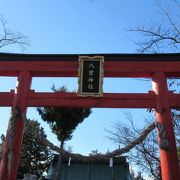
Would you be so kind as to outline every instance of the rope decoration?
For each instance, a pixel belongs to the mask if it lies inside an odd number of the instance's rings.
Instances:
[[[17,106],[13,112],[11,112],[11,116],[9,122],[10,120],[10,135],[9,148],[12,149],[14,141],[15,126],[15,123],[16,119],[20,117],[20,111],[18,107]]]
[[[18,107],[16,107],[12,113],[11,111],[11,116],[9,121],[10,123],[10,133],[9,138],[8,153],[8,171],[9,175],[12,167],[13,157],[13,149],[14,139],[15,129],[15,125],[16,119],[20,117],[20,111]]]
[[[163,124],[159,122],[156,122],[155,125],[158,130],[158,135],[160,140],[159,145],[160,148],[167,151],[169,148],[169,142],[167,138],[165,128]]]
[[[86,156],[79,154],[71,153],[64,150],[63,152],[63,156],[69,157],[70,162],[73,159],[79,160],[85,162],[90,161],[88,160],[93,160],[94,158],[110,160],[110,158],[116,157],[128,152],[135,146],[143,142],[151,131],[155,129],[155,127],[158,128],[158,133],[160,140],[160,148],[166,150],[169,148],[169,143],[166,137],[166,133],[164,127],[161,123],[157,122],[154,122],[152,123],[140,133],[139,137],[137,137],[134,141],[128,142],[130,143],[126,146],[122,148],[114,150],[114,151],[104,154],[99,153],[99,154],[91,156]],[[34,130],[34,135],[33,137],[38,140],[38,142],[45,146],[50,147],[48,148],[58,153],[60,152],[60,149],[44,137],[39,132]]]
[[[132,149],[135,146],[139,144],[145,140],[145,139],[148,135],[155,127],[155,123],[153,121],[148,127],[143,130],[138,138],[131,142],[126,146],[120,149],[117,149],[111,152],[104,154],[99,154],[91,156],[83,156],[85,155],[71,153],[64,150],[63,152],[63,156],[70,157],[73,159],[79,160],[85,162],[90,161],[88,160],[93,160],[94,158],[103,159],[109,160],[109,159],[114,157],[119,156],[122,154],[126,153]],[[36,138],[41,144],[46,146],[50,149],[58,153],[60,152],[60,148],[54,145],[49,141],[45,138],[40,135],[42,134],[36,131],[37,132],[34,132],[34,138]]]

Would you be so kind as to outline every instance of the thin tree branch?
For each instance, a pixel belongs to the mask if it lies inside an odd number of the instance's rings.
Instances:
[[[30,44],[27,39],[27,37],[19,33],[16,33],[9,30],[6,25],[7,23],[7,22],[4,18],[0,17],[0,26],[2,27],[0,33],[0,48],[6,47],[12,45],[16,45],[22,48],[23,49],[24,49],[28,46],[30,45]]]
[[[152,167],[153,163],[151,162],[147,156],[148,153],[147,152],[144,146],[144,143],[142,143],[142,145],[144,152],[145,152],[147,153],[143,153],[144,157],[150,168],[150,171],[152,175],[158,179],[160,178],[156,176],[158,175],[156,175],[153,168]],[[159,163],[159,160],[158,161]]]

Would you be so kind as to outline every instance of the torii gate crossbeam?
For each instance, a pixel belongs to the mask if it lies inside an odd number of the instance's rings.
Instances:
[[[179,180],[179,171],[178,160],[171,114],[171,108],[175,108],[180,107],[180,95],[169,91],[167,87],[167,78],[176,77],[180,77],[180,54],[160,54],[156,55],[132,54],[101,54],[104,58],[104,76],[117,78],[122,77],[133,77],[152,78],[153,89],[147,93],[104,93],[102,97],[80,97],[75,93],[52,93],[36,92],[30,89],[31,81],[33,77],[77,77],[78,73],[78,55],[35,55],[13,54],[6,54],[0,53],[0,76],[11,76],[18,77],[18,87],[10,92],[0,92],[0,106],[8,106],[12,107],[12,117],[8,127],[7,136],[0,167],[0,180],[15,180],[17,171],[23,134],[25,116],[27,107],[49,106],[80,107],[85,107],[124,108],[155,108],[156,114],[156,121],[164,125],[169,143],[169,149],[167,150],[160,149],[160,156],[162,176],[163,180]],[[16,117],[15,121],[12,120]]]

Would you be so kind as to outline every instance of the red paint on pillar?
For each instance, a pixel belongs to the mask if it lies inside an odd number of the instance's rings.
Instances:
[[[31,81],[31,76],[29,72],[20,72],[20,74],[18,78],[18,84],[16,90],[15,89],[14,100],[12,110],[12,111],[16,111],[17,106],[20,112],[20,117],[17,118],[15,122],[14,140],[12,149],[12,153],[13,157],[12,164],[9,172],[8,169],[8,156],[10,135],[9,130],[10,132],[10,124],[8,127],[7,137],[4,149],[3,151],[5,152],[1,163],[0,171],[1,175],[0,176],[0,180],[15,180],[16,178],[17,171],[20,157],[21,147],[23,137],[23,133],[24,129],[25,119],[27,108],[27,97],[30,89]]]
[[[160,162],[162,175],[162,179],[165,180],[178,180],[180,176],[179,175],[179,169],[177,153],[175,138],[172,118],[170,106],[168,102],[168,98],[169,94],[167,86],[167,82],[165,74],[160,72],[158,72],[154,74],[152,78],[153,82],[153,89],[156,95],[156,109],[155,107],[156,113],[156,121],[162,123],[164,126],[166,131],[166,135],[170,145],[169,150],[166,150],[160,149]]]

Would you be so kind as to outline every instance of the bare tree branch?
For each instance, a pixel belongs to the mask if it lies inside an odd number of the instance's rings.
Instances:
[[[160,11],[162,16],[166,18],[166,22],[161,24],[160,23],[156,24],[152,24],[151,26],[147,25],[138,26],[133,28],[130,28],[129,31],[132,32],[138,33],[143,36],[143,40],[133,40],[137,46],[138,48],[138,52],[145,53],[145,52],[152,53],[166,52],[168,51],[175,52],[179,52],[180,50],[180,20],[179,22],[180,13],[175,17],[176,16],[173,17],[162,5],[158,0],[156,0],[156,4],[158,7]],[[179,8],[180,8],[180,4],[177,0],[173,0],[174,4]]]
[[[170,32],[166,31],[164,33],[164,28],[160,25],[157,26],[159,27],[147,27],[149,28],[143,27],[138,27],[134,29],[130,29],[129,31],[134,32],[138,32],[146,37],[146,39],[138,42],[135,42],[137,46],[139,46],[138,52],[151,52],[156,53],[158,52],[166,46],[166,48],[168,43],[168,46],[173,48],[174,49],[179,49],[180,45],[180,34],[170,34]]]
[[[150,157],[152,157],[151,154],[149,154],[149,153],[146,149],[144,144],[142,141],[143,154],[145,159],[148,164],[148,166],[150,169],[151,174],[157,179],[159,179],[159,177],[157,175],[154,171],[153,164],[151,160],[151,159],[148,158],[147,155],[150,155]],[[158,158],[155,159],[160,162]]]
[[[114,156],[120,155],[128,152],[135,146],[143,142],[151,131],[155,128],[155,124],[153,123],[151,124],[140,133],[139,132],[139,136],[134,140],[128,143],[124,148],[118,149],[115,150],[110,153],[108,153],[108,155],[113,157]],[[110,130],[109,133],[111,133]],[[126,135],[127,137],[127,134]]]
[[[173,1],[177,4],[177,5],[180,9],[180,3],[176,0]]]
[[[179,34],[180,34],[180,30],[178,28],[176,24],[170,15],[167,9],[163,8],[162,4],[157,0],[156,1],[156,3],[158,7],[162,13],[163,16],[165,16],[165,19],[166,17],[169,23],[171,27],[172,25],[172,29],[174,30]],[[174,1],[178,6],[178,2],[175,0]]]
[[[14,45],[19,47],[23,50],[30,45],[27,39],[27,37],[20,33],[16,33],[7,28],[7,22],[4,18],[0,17],[0,48],[6,47],[9,46]]]
[[[119,145],[119,144],[126,147],[113,151],[117,154],[123,152],[123,153],[127,153],[130,162],[136,164],[142,172],[146,172],[147,173],[156,179],[160,179],[159,169],[160,171],[159,164],[160,163],[159,156],[159,146],[157,140],[157,135],[156,131],[153,131],[155,127],[155,123],[151,121],[153,120],[147,119],[145,120],[147,124],[143,130],[137,128],[133,120],[132,115],[126,113],[126,122],[130,123],[128,124],[130,125],[123,125],[121,121],[120,121],[113,126],[113,129],[106,131],[110,134],[109,135],[111,141],[114,137],[114,142]]]

